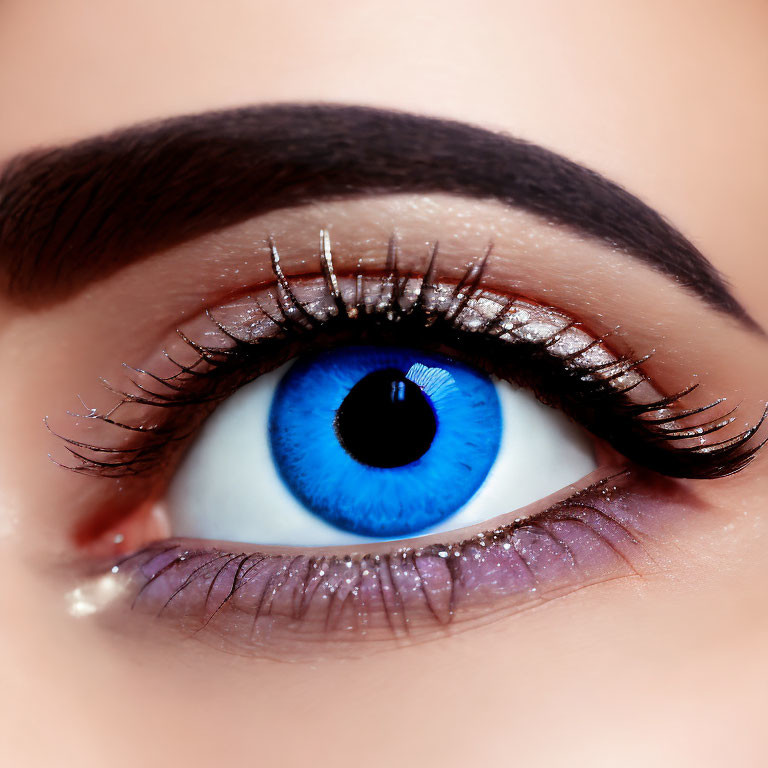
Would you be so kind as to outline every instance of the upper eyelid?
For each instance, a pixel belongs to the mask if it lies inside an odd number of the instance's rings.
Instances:
[[[752,330],[759,330],[705,258],[655,211],[607,179],[541,147],[460,123],[374,109],[325,105],[284,105],[217,112],[160,122],[85,141],[71,147],[40,152],[10,161],[0,179],[0,253],[5,254],[9,294],[33,303],[66,295],[127,261],[259,213],[315,199],[357,196],[373,191],[448,191],[472,197],[491,197],[566,224],[612,244],[634,258],[680,282],[711,305],[734,316]]]
[[[757,424],[724,439],[702,445],[698,439],[731,426],[733,411],[710,420],[709,411],[723,400],[692,409],[681,409],[678,401],[696,388],[696,384],[670,396],[660,397],[649,379],[638,369],[646,359],[612,355],[613,361],[582,365],[573,362],[593,346],[588,339],[579,354],[552,354],[549,336],[526,340],[524,332],[512,346],[527,341],[559,361],[563,370],[577,373],[574,382],[592,381],[583,385],[587,393],[593,384],[604,393],[610,392],[617,403],[639,384],[649,390],[623,414],[620,406],[610,411],[623,428],[610,427],[604,435],[599,417],[589,428],[598,436],[608,439],[628,457],[638,459],[647,447],[645,466],[672,476],[696,478],[719,477],[739,471],[747,465],[766,441],[754,444],[752,439],[768,417],[768,406]],[[469,264],[465,278],[452,286],[450,305],[438,311],[439,295],[434,310],[421,301],[425,290],[437,288],[429,283],[437,259],[438,247],[433,248],[430,265],[422,277],[398,272],[396,240],[391,238],[386,270],[373,281],[379,283],[381,296],[389,297],[384,305],[371,314],[388,316],[387,307],[406,318],[415,306],[426,318],[433,312],[462,333],[460,318],[470,306],[464,299],[469,296],[475,302],[483,300],[482,276],[488,255],[478,265]],[[282,273],[277,246],[271,242],[272,266],[275,279],[274,316],[257,299],[254,306],[276,327],[278,339],[284,322],[288,330],[293,326],[300,335],[334,317],[354,321],[348,299],[344,299],[337,282],[328,232],[321,232],[321,270],[329,304],[311,309],[295,295],[291,282]],[[207,316],[235,347],[208,346],[181,333],[182,340],[200,357],[190,366],[169,361],[178,367],[178,374],[165,379],[141,369],[133,369],[160,384],[167,380],[171,395],[141,389],[139,396],[127,394],[111,415],[125,404],[169,406],[221,401],[222,397],[208,391],[203,400],[188,397],[184,387],[176,387],[186,377],[198,378],[195,368],[201,363],[211,364],[213,371],[226,366],[229,356],[253,345],[253,341],[239,336],[206,312]],[[62,437],[68,449],[82,464],[71,468],[85,473],[119,477],[121,473],[136,474],[143,472],[140,459],[156,460],[152,445],[135,448],[111,449]],[[553,340],[573,329],[580,329],[580,324],[557,312],[567,323],[551,331]],[[516,306],[513,297],[499,309],[499,318]],[[476,309],[472,310],[493,325],[497,319]],[[704,422],[687,420],[707,411]],[[353,303],[362,310],[356,285]],[[415,287],[407,297],[408,281],[416,280]],[[104,421],[102,413],[91,416]],[[370,316],[369,312],[361,312],[360,317]],[[107,474],[116,468],[117,474]]]

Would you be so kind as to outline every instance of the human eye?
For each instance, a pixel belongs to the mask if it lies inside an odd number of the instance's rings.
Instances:
[[[278,282],[258,295],[208,314],[216,344],[197,347],[198,359],[215,379],[227,379],[233,369],[248,383],[209,419],[200,440],[185,458],[169,492],[169,514],[179,532],[212,539],[247,537],[262,544],[333,545],[440,531],[486,521],[488,506],[523,507],[595,470],[591,446],[562,415],[544,407],[521,387],[490,378],[496,366],[489,354],[478,354],[476,342],[497,338],[502,345],[528,345],[546,326],[553,334],[566,323],[548,313],[548,327],[536,306],[492,297],[478,288],[480,270],[474,279],[447,286],[397,272],[397,245],[389,243],[389,266],[382,275],[336,276],[332,266],[329,234],[322,234],[326,274],[291,284],[280,271],[276,244],[270,248]],[[269,510],[256,511],[251,495],[255,487],[270,496]],[[114,471],[136,468],[133,456],[117,454]],[[175,387],[188,376],[182,369],[162,379]],[[554,465],[545,470],[535,464],[540,453],[550,456]],[[294,353],[294,360],[274,371],[275,361]],[[529,460],[523,461],[524,434],[528,433]],[[436,248],[431,257],[435,279]],[[513,455],[518,466],[508,466]]]
[[[382,196],[277,210],[215,235],[181,243],[159,274],[170,282],[169,308],[151,301],[134,339],[120,345],[134,354],[118,361],[111,349],[101,356],[107,388],[103,394],[82,383],[83,410],[72,419],[48,419],[71,457],[53,456],[77,472],[77,489],[103,484],[79,515],[76,537],[85,550],[98,553],[88,585],[73,589],[76,611],[103,593],[114,597],[99,613],[124,627],[127,605],[134,624],[177,628],[232,650],[286,656],[374,647],[393,638],[418,639],[536,604],[582,586],[640,572],[653,564],[654,549],[670,522],[696,508],[694,488],[745,469],[758,453],[762,410],[752,401],[749,422],[708,382],[698,384],[700,363],[679,358],[669,340],[694,332],[679,316],[665,322],[657,343],[639,327],[633,305],[649,301],[646,283],[663,286],[686,311],[701,302],[642,265],[629,275],[639,281],[625,308],[610,297],[618,288],[615,261],[627,255],[577,240],[536,213],[513,217],[483,201]],[[182,257],[216,279],[198,308],[188,298],[195,276],[177,277]],[[594,284],[573,274],[567,255],[582,250],[597,275]],[[146,285],[150,264],[135,264],[135,286]]]

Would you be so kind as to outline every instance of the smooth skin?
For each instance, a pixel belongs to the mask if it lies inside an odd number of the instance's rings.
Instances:
[[[279,211],[270,222],[254,220],[217,236],[229,248],[222,263],[210,262],[210,239],[188,244],[109,278],[63,304],[30,312],[7,302],[0,307],[4,366],[0,444],[0,751],[9,766],[299,765],[354,762],[372,766],[469,764],[679,766],[759,765],[768,747],[763,720],[768,702],[768,558],[768,486],[765,457],[741,475],[706,488],[706,513],[677,527],[658,571],[585,589],[544,605],[441,640],[355,659],[291,664],[233,656],[202,646],[121,637],[67,611],[71,576],[55,565],[76,520],[98,491],[50,465],[43,416],[64,411],[102,375],[134,355],[156,325],[154,311],[162,306],[169,328],[210,293],[243,258],[238,246],[277,228],[301,244],[318,223]],[[768,193],[768,8],[761,2],[552,2],[548,3],[484,2],[142,2],[19,0],[0,7],[0,161],[39,145],[68,141],[149,118],[252,103],[307,100],[370,104],[465,120],[541,143],[621,183],[673,221],[728,278],[737,296],[760,324],[768,326],[766,241]],[[768,342],[685,298],[665,315],[661,279],[614,263],[594,245],[595,276],[635,286],[618,300],[612,287],[592,297],[611,321],[628,323],[638,342],[659,342],[662,374],[673,383],[691,373],[707,374],[712,391],[742,397],[752,411],[767,397]],[[517,278],[542,284],[550,274],[553,292],[567,305],[584,274],[561,263],[563,248],[552,248],[548,274],[540,264]],[[422,199],[410,220],[415,239],[422,219],[438,234],[450,231],[455,209],[438,200],[438,215]],[[370,210],[338,213],[337,227],[366,218],[384,234],[393,215],[386,200]],[[466,204],[473,216],[495,221],[513,243],[520,216]],[[196,257],[199,271],[165,295],[161,278]]]

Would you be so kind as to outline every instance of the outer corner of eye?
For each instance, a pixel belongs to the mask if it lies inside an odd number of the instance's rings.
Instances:
[[[166,498],[173,536],[246,542],[256,545],[329,546],[404,538],[468,527],[529,505],[583,479],[597,468],[593,439],[558,410],[543,405],[528,391],[446,356],[400,346],[345,346],[302,358],[246,384],[211,415],[174,476]]]

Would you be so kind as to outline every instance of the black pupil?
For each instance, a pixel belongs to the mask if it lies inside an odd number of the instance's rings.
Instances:
[[[335,422],[336,434],[343,447],[357,461],[370,466],[392,468],[413,462],[427,452],[435,436],[437,424],[433,410],[427,398],[418,385],[406,378],[404,373],[394,368],[387,368],[367,374],[352,388],[337,411]]]

